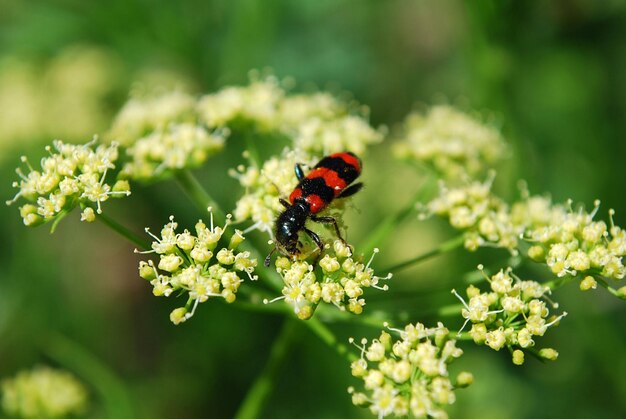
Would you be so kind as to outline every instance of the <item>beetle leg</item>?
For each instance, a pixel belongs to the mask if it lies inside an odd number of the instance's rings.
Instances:
[[[345,241],[342,236],[335,218],[328,216],[320,216],[322,217],[315,216],[311,216],[310,219],[315,222],[325,223],[333,225],[336,233],[337,237],[345,243]]]
[[[304,228],[304,230],[311,238],[316,244],[319,248],[319,252],[313,263],[313,266],[316,266],[322,254],[324,249],[324,245],[322,241],[318,235],[314,232],[306,228]]]
[[[302,167],[300,163],[296,163],[295,166],[295,172],[296,176],[299,181],[302,181],[305,177]]]

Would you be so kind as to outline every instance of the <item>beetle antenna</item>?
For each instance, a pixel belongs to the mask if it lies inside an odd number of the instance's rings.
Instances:
[[[271,258],[272,254],[278,250],[278,248],[276,245],[266,257],[264,261],[264,265],[265,267],[269,267],[270,266]]]

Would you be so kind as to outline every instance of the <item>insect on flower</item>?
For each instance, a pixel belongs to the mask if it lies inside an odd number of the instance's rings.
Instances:
[[[322,253],[324,246],[318,235],[304,226],[308,218],[316,222],[333,224],[337,236],[344,242],[335,219],[329,216],[317,216],[316,214],[323,210],[336,198],[344,198],[353,195],[363,187],[362,183],[351,184],[361,173],[361,161],[356,155],[350,152],[340,152],[322,158],[305,177],[302,167],[298,164],[295,165],[295,173],[298,179],[299,183],[290,195],[288,202],[280,198],[281,203],[287,209],[279,215],[276,221],[276,246],[265,259],[265,266],[269,266],[272,253],[277,250],[293,256],[299,252],[299,232],[302,230],[311,237]]]

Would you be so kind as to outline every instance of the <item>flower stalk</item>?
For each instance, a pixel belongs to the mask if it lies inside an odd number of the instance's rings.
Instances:
[[[396,264],[382,270],[388,272],[395,273],[401,270],[408,268],[431,258],[454,250],[462,246],[465,240],[464,236],[460,235],[453,238],[441,244],[435,248],[405,261]]]
[[[296,336],[296,322],[292,319],[286,318],[278,335],[275,339],[269,354],[269,358],[263,370],[257,377],[251,388],[246,395],[235,416],[236,419],[254,419],[260,417],[263,412],[263,408],[274,387],[282,366],[289,353],[291,347]]]

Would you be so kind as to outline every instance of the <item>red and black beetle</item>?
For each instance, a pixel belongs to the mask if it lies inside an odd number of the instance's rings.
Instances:
[[[301,166],[296,164],[295,173],[300,182],[290,195],[289,202],[282,199],[279,200],[287,209],[277,217],[275,228],[277,247],[265,258],[265,266],[269,266],[271,254],[279,248],[284,252],[290,255],[298,253],[299,238],[298,234],[302,230],[311,237],[321,251],[325,248],[318,235],[304,226],[308,218],[315,222],[332,223],[338,237],[343,241],[336,220],[329,216],[317,216],[316,214],[324,209],[336,198],[343,198],[353,195],[363,187],[362,183],[352,184],[361,172],[362,165],[360,159],[354,154],[350,152],[341,152],[332,154],[321,159],[309,173],[305,176]]]

